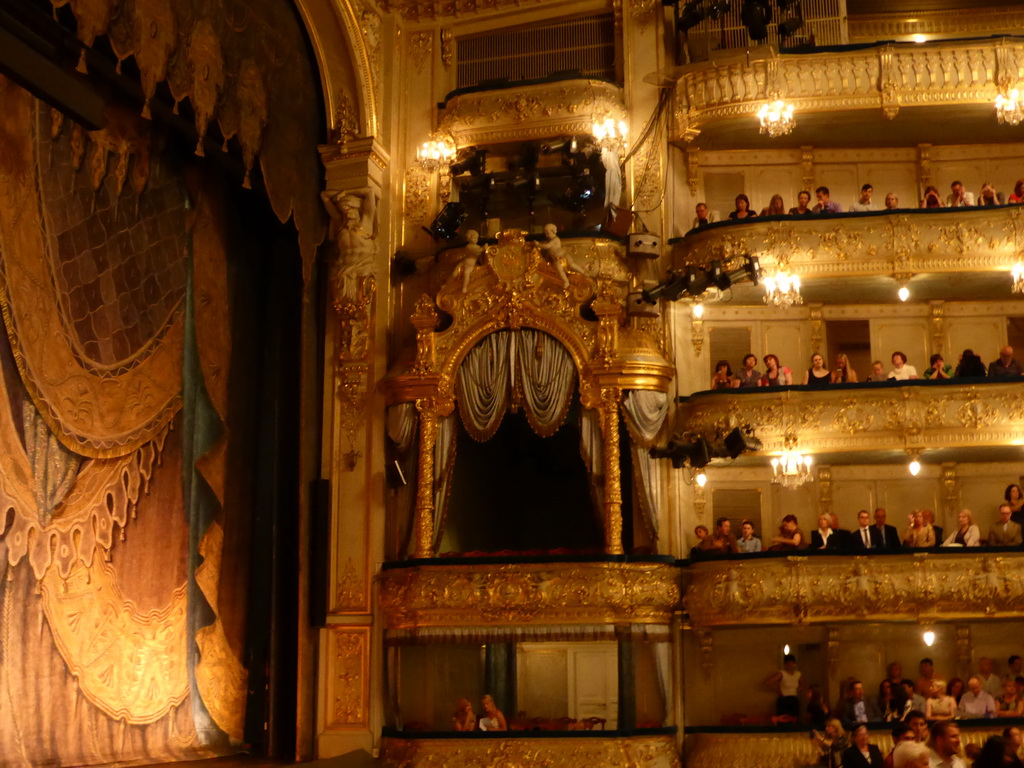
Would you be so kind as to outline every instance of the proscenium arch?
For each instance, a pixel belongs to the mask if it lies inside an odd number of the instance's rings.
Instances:
[[[360,136],[378,137],[380,120],[370,53],[360,31],[359,15],[349,0],[294,0],[310,41],[319,68],[325,111],[326,128],[330,134],[337,129],[336,120],[341,94],[351,93],[355,99],[359,117],[357,130]]]

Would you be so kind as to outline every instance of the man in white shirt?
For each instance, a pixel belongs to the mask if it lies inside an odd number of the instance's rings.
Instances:
[[[977,676],[982,685],[982,689],[994,698],[1002,695],[1002,681],[999,675],[995,674],[993,660],[988,657],[983,657],[979,659],[978,674]]]
[[[995,698],[983,690],[981,682],[978,677],[971,677],[967,683],[968,690],[962,695],[958,710],[958,716],[965,718],[987,718],[994,717],[996,712]]]
[[[946,201],[947,207],[968,207],[976,205],[973,193],[965,190],[963,184],[959,181],[954,181],[951,185],[951,192]]]
[[[860,199],[856,202],[850,205],[849,210],[853,212],[872,211],[879,210],[878,206],[872,202],[873,186],[867,183],[862,186]]]
[[[710,211],[705,202],[699,202],[695,208],[696,215],[693,221],[692,229],[694,229],[706,226],[710,223],[717,222],[719,219],[717,211]]]
[[[929,768],[966,768],[966,764],[959,754],[960,750],[960,728],[955,722],[948,720],[941,720],[934,723],[931,729],[932,748],[929,757]]]

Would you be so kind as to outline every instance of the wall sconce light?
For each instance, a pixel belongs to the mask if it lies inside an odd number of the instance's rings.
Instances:
[[[1024,118],[1024,104],[1021,99],[1019,90],[1016,88],[1005,88],[1004,91],[997,95],[995,103],[997,118],[999,124],[1005,124],[1013,126],[1019,125]]]
[[[901,283],[897,293],[898,297],[900,301],[905,302],[909,299],[910,295],[909,289],[905,283]]]
[[[1012,267],[1012,289],[1014,293],[1024,293],[1024,260],[1020,260]]]
[[[798,275],[782,270],[768,275],[762,279],[767,293],[764,298],[764,303],[786,309],[794,305],[802,304],[803,300],[800,291],[801,282]]]
[[[773,472],[772,483],[780,485],[785,488],[797,488],[813,480],[811,469],[813,461],[812,456],[802,454],[798,449],[798,440],[795,434],[790,434],[785,437],[784,448],[780,457],[772,458],[771,463]]]
[[[701,353],[704,339],[703,332],[703,323],[704,307],[702,303],[698,301],[691,305],[691,338],[695,354],[698,358]]]
[[[616,120],[609,116],[601,120],[595,119],[592,126],[592,134],[598,146],[604,151],[610,151],[622,156],[628,148],[628,124],[622,120]]]
[[[915,477],[918,476],[921,470],[922,466],[919,460],[921,455],[920,451],[911,451],[909,454],[908,470],[911,475]]]
[[[922,638],[927,647],[932,647],[935,641],[936,637],[936,633],[930,629],[923,632]]]
[[[433,134],[416,149],[416,158],[422,168],[428,172],[432,172],[448,168],[456,156],[457,150],[454,140],[451,136]]]

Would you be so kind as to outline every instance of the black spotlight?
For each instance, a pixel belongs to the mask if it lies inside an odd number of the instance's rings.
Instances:
[[[763,271],[760,266],[758,257],[747,254],[745,257],[745,263],[742,272],[750,281],[756,287],[763,277]]]
[[[717,20],[726,14],[731,10],[731,3],[727,0],[716,0],[711,3],[708,9],[708,17],[713,20]]]
[[[546,155],[558,152],[564,152],[572,154],[578,152],[578,140],[574,137],[565,137],[558,141],[544,144],[541,145],[541,152]]]
[[[656,304],[661,297],[668,301],[678,301],[687,289],[687,272],[670,271],[665,279],[652,288],[642,290],[641,295],[645,303]]]
[[[666,458],[670,459],[674,468],[682,468],[688,462],[692,468],[703,468],[710,462],[711,458],[710,446],[705,438],[700,437],[690,443],[681,442],[674,440],[670,440],[666,448],[652,447],[649,451],[651,458]]]
[[[791,17],[779,23],[778,28],[778,33],[780,38],[786,38],[791,36],[803,27],[803,19],[799,17]]]
[[[701,23],[705,17],[705,12],[699,0],[685,3],[679,17],[676,21],[677,30],[681,32],[685,32]]]
[[[741,12],[741,18],[751,40],[760,42],[768,39],[768,26],[772,18],[772,10],[768,0],[745,0]]]
[[[467,216],[464,206],[457,202],[450,202],[445,204],[441,211],[436,215],[430,227],[424,229],[436,239],[450,240],[455,237],[459,228],[465,220]]]
[[[570,211],[581,212],[595,199],[597,191],[588,168],[572,177],[570,184],[565,193],[565,205]]]
[[[726,452],[730,458],[734,459],[745,452],[755,452],[761,449],[762,445],[761,441],[750,433],[738,427],[730,432],[723,441]]]
[[[726,290],[732,285],[732,279],[729,274],[724,272],[720,261],[712,261],[709,275],[710,283],[717,287],[721,292]]]
[[[474,176],[482,175],[486,170],[486,150],[475,150],[471,156],[450,166],[450,172],[453,177],[468,173]]]

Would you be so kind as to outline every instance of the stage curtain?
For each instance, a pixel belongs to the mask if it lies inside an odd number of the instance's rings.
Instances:
[[[473,439],[482,442],[491,438],[497,430],[509,404],[511,386],[510,349],[514,339],[512,331],[498,331],[487,336],[470,349],[458,368],[456,383],[456,395],[459,411],[466,431]]]
[[[434,550],[440,543],[443,533],[452,475],[455,461],[457,426],[455,412],[438,419],[437,432],[434,451]]]
[[[556,433],[561,426],[570,407],[575,390],[576,372],[574,360],[564,346],[543,332],[531,329],[524,329],[514,332],[512,350],[516,379],[515,390],[531,428],[540,436],[548,437]]]
[[[643,390],[632,390],[627,392],[623,402],[623,411],[631,440],[631,450],[634,484],[642,513],[641,517],[653,541],[658,539],[659,531],[658,514],[663,501],[663,483],[664,462],[650,457],[649,450],[661,429],[668,411],[668,393]]]

